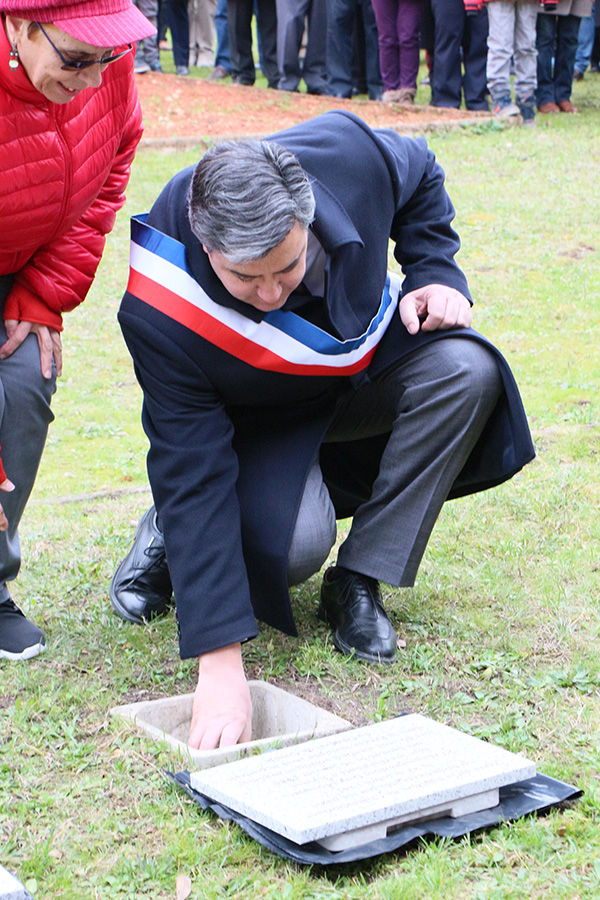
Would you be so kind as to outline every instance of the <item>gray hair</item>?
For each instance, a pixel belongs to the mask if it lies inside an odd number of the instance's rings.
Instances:
[[[192,231],[207,249],[219,252],[233,262],[240,263],[261,259],[282,242],[296,223],[306,229],[313,222],[315,207],[314,195],[307,175],[294,155],[279,144],[265,141],[248,140],[221,143],[208,151],[196,166],[190,187],[188,199],[188,213]]]

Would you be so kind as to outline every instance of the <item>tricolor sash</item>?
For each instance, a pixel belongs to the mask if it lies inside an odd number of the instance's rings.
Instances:
[[[351,375],[367,367],[390,322],[398,303],[401,280],[395,273],[388,273],[379,308],[365,332],[356,338],[339,340],[291,311],[277,310],[266,313],[259,323],[212,300],[193,277],[188,267],[183,244],[147,225],[144,216],[132,217],[131,232],[130,276],[127,290],[134,296],[188,328],[229,354],[256,368],[287,374],[312,375]]]

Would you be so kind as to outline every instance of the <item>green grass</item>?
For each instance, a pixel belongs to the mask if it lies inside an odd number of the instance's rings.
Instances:
[[[48,652],[25,664],[0,662],[0,862],[17,874],[39,900],[173,899],[178,874],[192,878],[192,898],[376,898],[380,900],[505,900],[509,898],[597,898],[600,894],[600,696],[599,613],[600,295],[598,213],[600,76],[591,76],[573,89],[581,116],[538,117],[538,127],[501,129],[493,124],[429,134],[428,140],[445,169],[463,243],[461,259],[476,298],[475,323],[507,355],[521,388],[539,456],[511,482],[495,490],[448,504],[435,530],[414,590],[384,589],[386,605],[406,646],[394,668],[370,668],[337,655],[315,613],[319,582],[316,577],[294,593],[300,636],[293,640],[267,628],[244,649],[249,675],[271,680],[364,724],[410,708],[534,758],[542,772],[579,785],[586,793],[576,805],[455,842],[432,841],[409,852],[329,871],[296,867],[267,852],[234,826],[203,812],[165,780],[162,769],[183,767],[165,746],[156,746],[108,716],[110,708],[125,701],[191,691],[194,685],[194,662],[179,660],[173,616],[144,630],[120,621],[111,611],[106,590],[115,565],[130,545],[135,522],[149,502],[145,470],[146,442],[139,423],[140,393],[114,317],[127,275],[128,214],[146,209],[170,175],[197,159],[197,152],[139,151],[126,206],[110,239],[95,286],[84,306],[67,320],[64,373],[54,404],[55,417],[34,495],[21,526],[24,567],[14,587],[15,600],[47,631]]]

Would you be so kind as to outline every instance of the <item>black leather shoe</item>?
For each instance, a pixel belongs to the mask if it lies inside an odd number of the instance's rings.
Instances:
[[[128,621],[138,624],[144,624],[157,617],[166,613],[172,605],[172,586],[166,558],[163,537],[157,526],[155,509],[153,505],[139,521],[132,548],[116,570],[111,583],[109,593],[111,604],[120,617]]]
[[[370,662],[390,663],[395,661],[397,636],[385,612],[380,599],[378,582],[372,578],[341,567],[332,567],[327,570],[322,584],[318,616],[334,629],[333,643],[344,654]]]

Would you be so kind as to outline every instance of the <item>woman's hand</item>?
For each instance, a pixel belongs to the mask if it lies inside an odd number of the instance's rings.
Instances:
[[[8,520],[0,503],[0,531],[6,531],[8,527]],[[16,486],[10,481],[7,477],[3,482],[0,483],[0,490],[8,492],[12,492]]]
[[[29,334],[34,332],[37,336],[40,352],[41,371],[44,378],[49,379],[52,375],[52,363],[54,359],[57,377],[62,374],[62,346],[60,332],[43,325],[36,323],[6,319],[5,324],[8,339],[0,348],[0,359],[4,359],[12,355],[18,348]]]

